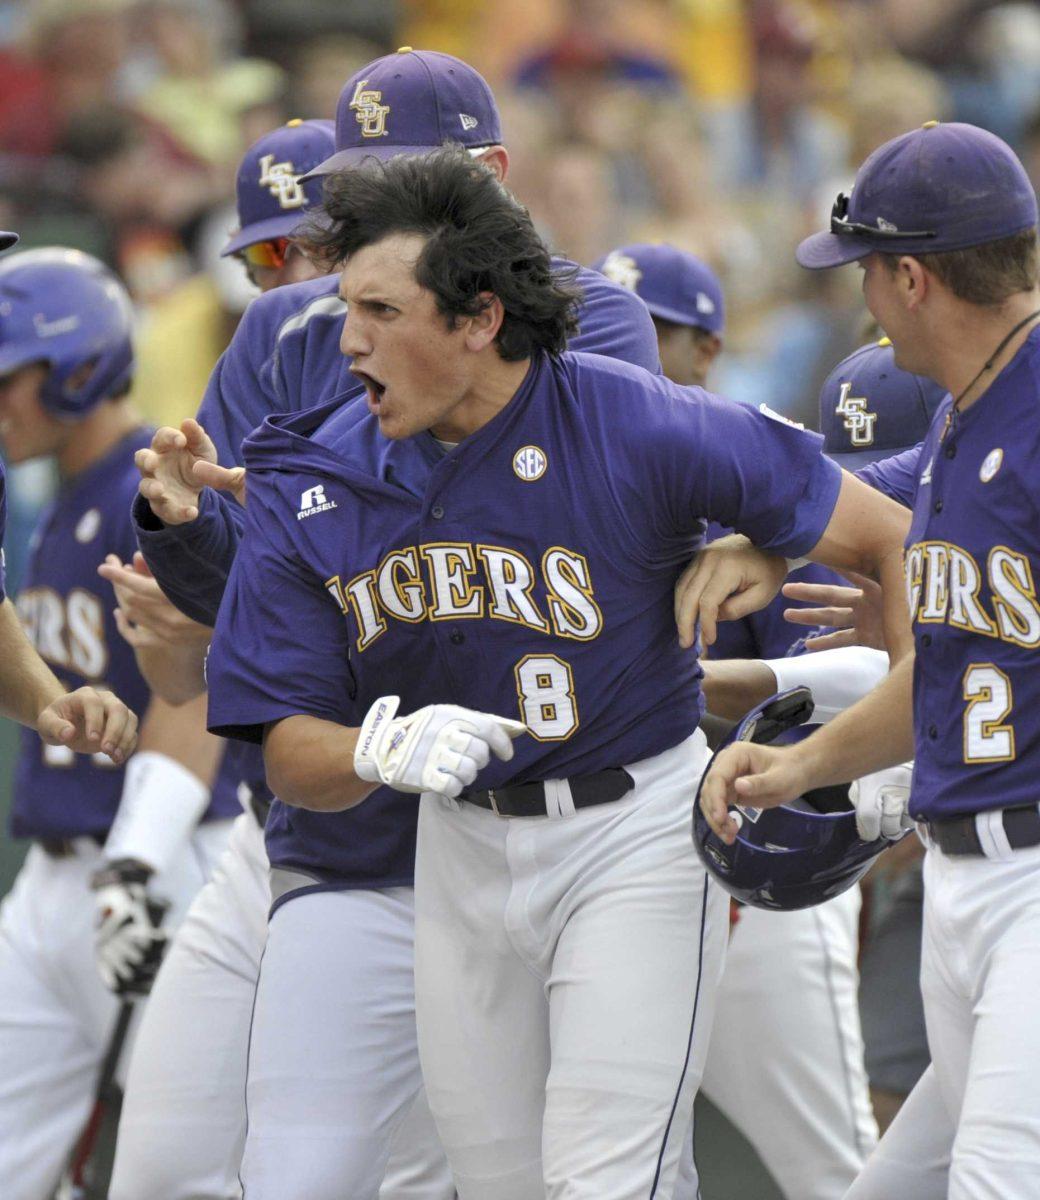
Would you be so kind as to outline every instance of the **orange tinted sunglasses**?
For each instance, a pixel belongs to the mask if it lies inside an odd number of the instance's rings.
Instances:
[[[279,269],[284,266],[290,247],[290,239],[283,237],[252,244],[245,247],[239,252],[242,260],[250,266],[262,268]]]

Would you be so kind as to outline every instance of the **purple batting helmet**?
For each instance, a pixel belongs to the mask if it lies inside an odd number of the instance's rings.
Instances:
[[[129,384],[133,371],[132,306],[123,284],[100,261],[75,249],[52,247],[19,252],[0,262],[0,375],[33,363],[45,363],[51,368],[40,395],[45,408],[54,415],[73,420],[83,416],[104,399],[121,393]],[[94,367],[85,380],[74,383],[72,377],[88,363]]]
[[[817,905],[843,892],[855,884],[883,850],[894,843],[882,837],[868,843],[859,836],[847,786],[816,789],[787,804],[768,809],[737,806],[742,822],[736,841],[729,846],[712,831],[699,807],[700,788],[693,809],[693,842],[707,870],[733,898],[754,907],[786,911]],[[749,712],[728,735],[717,753],[737,740],[771,744],[788,731],[811,720],[813,705],[809,688],[799,687],[772,697]]]

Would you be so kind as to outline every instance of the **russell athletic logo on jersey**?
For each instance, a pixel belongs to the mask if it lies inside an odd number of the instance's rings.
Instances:
[[[345,581],[337,574],[324,583],[344,615],[352,619],[357,631],[356,648],[363,652],[388,630],[390,623],[489,618],[519,624],[544,634],[581,641],[594,640],[603,629],[603,615],[595,600],[588,562],[582,554],[554,546],[545,552],[537,569],[522,553],[506,548],[461,542],[443,542],[398,549],[388,553],[378,567]]]
[[[381,91],[372,89],[366,90],[367,80],[362,80],[357,83],[349,108],[355,112],[355,117],[361,128],[362,138],[373,138],[386,136],[388,132],[386,125],[390,107],[381,103],[382,95]]]
[[[911,546],[906,552],[906,581],[909,606],[914,623],[941,623],[1031,649],[1040,646],[1040,604],[1035,593],[1031,564],[1027,556],[1003,546],[992,547],[983,568],[965,549],[944,541],[922,541]],[[979,595],[984,585],[988,585],[989,597],[985,602]]]
[[[326,499],[324,485],[317,485],[304,491],[300,498],[300,507],[297,513],[297,519],[299,520],[338,508],[337,503]]]
[[[267,187],[282,209],[293,209],[303,207],[307,199],[304,191],[298,180],[293,164],[289,161],[275,162],[274,154],[267,154],[260,159],[259,187]]]
[[[850,435],[851,444],[856,447],[871,447],[874,442],[877,414],[867,410],[867,398],[851,396],[852,383],[846,382],[841,385],[838,403],[835,410],[836,414],[843,417],[843,425]]]

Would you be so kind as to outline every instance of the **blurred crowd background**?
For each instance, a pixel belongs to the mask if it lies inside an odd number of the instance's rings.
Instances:
[[[156,423],[194,413],[208,374],[252,294],[239,264],[217,254],[234,220],[232,197],[236,162],[255,137],[291,117],[333,116],[340,86],[364,62],[404,44],[456,53],[483,71],[499,99],[512,164],[510,182],[556,250],[586,264],[626,240],[668,240],[709,260],[724,281],[729,321],[716,390],[813,424],[818,386],[830,367],[864,337],[864,315],[855,271],[811,274],[794,265],[793,244],[827,219],[836,192],[848,189],[855,167],[876,144],[930,118],[981,123],[1011,142],[1040,180],[1040,5],[987,0],[373,0],[0,0],[0,227],[20,230],[24,246],[66,243],[99,255],[123,275],[140,310],[138,401]],[[31,512],[50,483],[30,466],[12,479],[14,574],[21,508]]]

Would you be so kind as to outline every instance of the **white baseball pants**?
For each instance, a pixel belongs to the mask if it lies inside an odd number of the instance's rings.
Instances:
[[[1040,847],[1014,851],[1000,845],[995,816],[981,815],[992,857],[950,856],[930,845],[924,863],[925,896],[921,981],[932,1065],[912,1092],[849,1194],[849,1200],[881,1200],[903,1163],[920,1163],[899,1195],[924,1200],[1026,1200],[1040,1195],[1040,1022],[1036,1014],[1040,982]],[[941,1177],[947,1152],[950,1164],[945,1185]]]
[[[127,1081],[109,1200],[235,1200],[242,1195],[240,1170],[246,1138],[246,1079],[251,1019],[268,928],[271,897],[269,867],[262,831],[250,812],[236,819],[228,849],[209,884],[197,896],[163,965],[150,998]],[[384,1174],[375,1180],[381,1200],[445,1200],[454,1194],[425,1100],[421,1093],[401,1124]],[[341,1037],[321,1030],[317,1010],[310,1025],[305,1015],[301,1023],[315,1035],[307,1044],[308,1058],[282,1065],[296,1072],[304,1089],[310,1072],[330,1072],[335,1053],[350,1061],[358,1051]],[[309,1169],[324,1171],[333,1194],[352,1197],[350,1167],[337,1179],[342,1156],[336,1146],[324,1164],[307,1130],[301,1134],[296,1148],[315,1160]],[[303,930],[303,940],[316,959],[325,955],[314,943],[329,944],[324,919],[316,916],[313,928]],[[308,1004],[307,984],[290,976],[287,984],[297,993],[284,999],[295,1013]],[[358,906],[349,900],[312,906],[343,913],[349,924]],[[280,947],[276,946],[265,961],[266,989],[274,986]],[[251,1114],[253,1130],[261,1131],[267,1116],[259,1098]],[[278,1194],[287,1198],[295,1194],[291,1181]],[[287,902],[284,912],[307,900],[303,897]],[[411,985],[411,959],[401,969]],[[277,1028],[277,1013],[274,1028],[276,1043],[287,1035]],[[254,1052],[263,1061],[263,1046],[258,1044]],[[414,1059],[414,1015],[410,1037]],[[280,930],[281,910],[273,920]]]
[[[102,863],[102,850],[91,838],[76,838],[72,855],[52,859],[39,845],[31,848],[11,892],[0,906],[0,1195],[6,1200],[41,1200],[51,1194],[93,1105],[95,1083],[122,1001],[102,984],[94,962],[94,906],[89,877]],[[149,891],[171,902],[164,924],[173,929],[210,873],[226,843],[231,821],[218,821],[198,827],[169,870],[154,879]],[[116,1078],[122,1079],[137,1025],[147,1001],[139,1000]]]
[[[708,880],[691,843],[692,799],[708,756],[700,733],[668,752],[628,767],[636,787],[622,800],[551,818],[504,818],[470,805],[427,795],[421,801],[416,882],[416,993],[420,1051],[430,1104],[463,1200],[670,1200],[706,1054],[727,932],[727,897]]]
[[[288,900],[272,915],[257,987],[248,1060],[246,1144],[241,1173],[246,1200],[447,1200],[455,1197],[451,1177],[422,1096],[415,1027],[414,988],[414,893],[410,888],[307,893]],[[395,1140],[401,1152],[388,1167]]]
[[[857,947],[860,894],[857,886],[823,905],[786,913],[743,908],[731,936],[701,1090],[747,1138],[789,1200],[840,1200],[878,1139],[870,1101],[858,1007]],[[683,1200],[697,1196],[695,1188],[683,1194]]]

